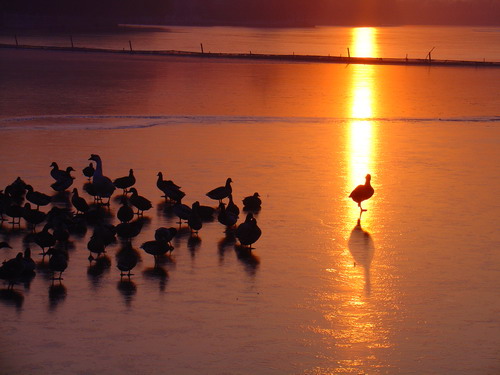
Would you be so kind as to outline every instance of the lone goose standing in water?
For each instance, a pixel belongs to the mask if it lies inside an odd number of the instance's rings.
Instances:
[[[361,213],[367,211],[367,210],[362,208],[361,203],[366,200],[372,197],[374,193],[374,190],[370,183],[371,179],[371,175],[367,173],[366,178],[366,180],[364,185],[359,185],[353,190],[349,196],[354,202],[358,203],[358,207],[360,208],[360,215],[362,214]]]

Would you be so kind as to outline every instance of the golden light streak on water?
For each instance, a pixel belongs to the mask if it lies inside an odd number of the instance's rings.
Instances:
[[[369,364],[378,361],[370,355],[373,348],[386,348],[390,346],[388,329],[380,324],[383,312],[372,297],[371,265],[376,252],[375,242],[369,230],[372,220],[370,217],[371,205],[368,200],[363,206],[369,210],[358,223],[359,209],[356,203],[349,199],[345,207],[343,236],[345,243],[336,258],[335,272],[331,272],[335,288],[340,284],[341,293],[333,293],[329,296],[331,311],[325,311],[325,318],[338,328],[329,333],[334,339],[336,348],[342,351],[343,360],[338,362],[339,370],[347,372],[359,372]],[[364,65],[352,65],[348,67],[351,75],[350,95],[351,99],[346,115],[350,120],[346,129],[346,157],[345,161],[347,170],[345,190],[348,195],[358,185],[364,183],[366,174],[370,173],[376,181],[376,143],[377,133],[376,124],[372,119],[377,116],[377,104],[375,90],[376,75],[372,66]],[[352,41],[351,56],[374,56],[376,49],[375,28],[354,28],[352,32]]]

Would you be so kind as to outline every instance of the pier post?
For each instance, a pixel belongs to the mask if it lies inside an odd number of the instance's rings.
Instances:
[[[132,44],[130,40],[129,41],[130,52],[133,52]]]
[[[204,43],[200,43],[201,51],[202,55],[204,53],[203,44]]]
[[[71,47],[73,50],[74,46],[72,35],[70,35]]]
[[[18,42],[17,35],[14,36],[15,40],[16,46],[17,48],[19,46]]]
[[[348,56],[348,58],[352,57],[350,55],[350,50],[348,46],[347,50]]]
[[[428,56],[429,63],[431,63],[431,55],[432,51],[436,48],[434,47],[429,51]]]

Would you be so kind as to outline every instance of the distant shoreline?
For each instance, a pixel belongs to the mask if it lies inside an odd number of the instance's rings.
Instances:
[[[84,47],[37,46],[31,45],[20,45],[0,43],[0,48],[5,49],[41,50],[56,51],[98,53],[135,55],[169,56],[184,57],[211,58],[238,59],[267,60],[275,61],[294,62],[330,63],[376,65],[401,65],[424,66],[489,67],[500,68],[500,62],[492,61],[452,60],[433,59],[387,58],[361,57],[337,56],[287,54],[265,54],[243,53],[231,53],[195,52],[171,50],[156,51],[125,49],[121,50]]]

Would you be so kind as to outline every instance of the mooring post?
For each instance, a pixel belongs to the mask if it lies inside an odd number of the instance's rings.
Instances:
[[[348,46],[347,50],[348,56],[348,58],[352,57],[350,55],[350,50]]]
[[[72,35],[70,35],[71,47],[73,50],[74,46]]]
[[[17,47],[19,46],[18,42],[17,35],[13,36],[15,37],[16,48]]]
[[[200,43],[201,51],[202,55],[204,53],[203,44],[204,43]]]
[[[434,47],[429,51],[428,56],[429,63],[431,63],[431,52],[436,48]]]
[[[130,40],[129,41],[130,52],[133,52],[132,44]]]

